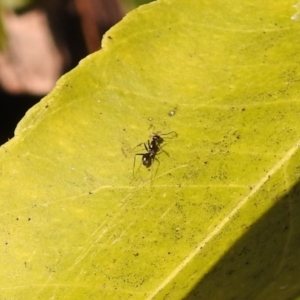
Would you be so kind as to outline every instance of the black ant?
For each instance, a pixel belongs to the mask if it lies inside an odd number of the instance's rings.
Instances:
[[[152,139],[147,141],[147,145],[146,143],[142,143],[137,146],[137,147],[143,144],[145,148],[146,152],[147,153],[139,153],[135,154],[134,161],[133,172],[134,174],[136,155],[142,156],[142,163],[146,168],[150,168],[155,160],[159,163],[160,163],[156,156],[160,150],[161,151],[165,152],[169,157],[169,155],[166,151],[161,148],[161,144],[165,141],[164,140],[161,136],[161,135],[165,135],[174,134],[174,138],[178,134],[173,131],[166,134],[162,134],[160,135],[157,133],[152,136]]]

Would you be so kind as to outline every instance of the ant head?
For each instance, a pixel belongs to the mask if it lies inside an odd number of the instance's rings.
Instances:
[[[156,135],[153,135],[152,139],[158,143],[158,144],[162,144],[164,141],[164,139],[160,136],[158,134],[154,134]]]

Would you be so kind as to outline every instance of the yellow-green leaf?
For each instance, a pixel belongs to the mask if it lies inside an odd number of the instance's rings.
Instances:
[[[102,50],[84,59],[77,68],[62,78],[52,92],[26,114],[16,130],[16,137],[2,147],[0,152],[1,242],[1,298],[6,299],[223,299],[292,299],[299,295],[300,223],[299,219],[300,129],[299,121],[300,111],[299,91],[300,69],[300,24],[296,19],[292,1],[206,1],[162,0],[138,8],[106,34]],[[138,154],[133,171],[135,153],[147,153],[144,145],[155,133],[164,137],[162,148],[148,171],[141,163],[142,156]]]

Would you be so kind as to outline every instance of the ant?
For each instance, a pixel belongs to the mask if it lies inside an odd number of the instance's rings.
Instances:
[[[166,135],[173,134],[175,138],[177,134],[177,133],[173,131],[168,133],[159,135],[159,133],[155,133],[152,137],[152,139],[147,141],[147,145],[146,143],[142,143],[137,146],[137,147],[143,144],[146,151],[146,153],[139,153],[135,154],[134,161],[133,172],[134,174],[136,155],[142,156],[142,163],[146,168],[150,168],[155,160],[159,163],[160,163],[156,156],[160,150],[161,151],[165,152],[169,157],[169,155],[166,151],[162,149],[161,145],[164,141],[164,139],[160,136],[162,135]]]

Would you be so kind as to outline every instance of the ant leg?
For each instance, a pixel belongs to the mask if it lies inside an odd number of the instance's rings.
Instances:
[[[151,174],[150,183],[150,187],[152,187],[153,179],[153,167],[154,169],[153,163],[154,159],[152,157],[151,162]]]
[[[146,144],[145,143],[141,143],[139,144],[133,148],[131,149],[133,150],[138,147],[142,145],[144,145],[146,151],[148,152],[148,149]],[[150,149],[150,142],[148,139],[148,146]]]
[[[146,154],[144,153],[137,153],[137,155],[136,153],[134,157],[133,170],[133,176],[134,178],[134,174],[135,166],[136,156],[138,155],[142,156]],[[145,149],[148,153],[149,151],[146,144],[144,143],[142,143],[133,148],[134,149],[139,146],[143,144],[145,148]],[[149,145],[149,140],[148,143]]]
[[[145,150],[148,152],[149,152],[149,150],[151,147],[150,141],[148,139],[148,148],[147,145],[144,143]]]
[[[135,164],[136,160],[136,156],[138,155],[142,156],[140,155],[145,155],[141,153],[137,153],[137,154],[136,153],[134,157],[133,170],[133,176],[134,178]]]
[[[160,162],[155,156],[153,159],[153,163],[155,159],[155,162],[156,160],[158,164],[155,172],[153,176],[154,163],[153,165],[152,163],[151,175],[152,179],[151,177],[151,181],[153,181],[153,178],[154,180],[158,172],[160,166]]]
[[[167,138],[171,138],[170,139],[178,136],[178,134],[174,131],[172,131],[167,133],[161,134],[160,135],[166,136],[172,134],[172,136]]]
[[[162,147],[158,145],[159,150],[163,152],[169,157],[170,157],[169,153],[162,148]]]
[[[159,136],[158,137],[162,139],[161,140],[161,141],[157,143],[157,146],[160,151],[165,153],[168,157],[170,157],[169,153],[162,148],[161,144],[163,144],[165,138],[166,139],[171,139],[178,136],[176,132],[175,131],[171,131],[171,132],[163,134],[159,134],[161,135]],[[163,140],[160,136],[162,136],[162,135],[165,136],[169,135],[172,134],[172,136],[168,137],[164,137],[164,138]]]
[[[133,148],[131,149],[133,150],[138,147],[142,145],[145,145],[145,143],[141,143],[137,145]]]

